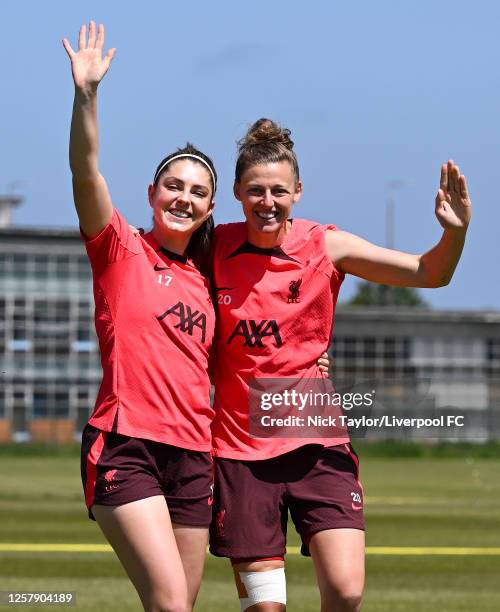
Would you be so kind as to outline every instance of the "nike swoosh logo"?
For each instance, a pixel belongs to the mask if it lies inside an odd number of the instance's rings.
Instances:
[[[351,505],[353,510],[356,511],[362,510],[362,506],[356,506],[353,502]]]
[[[168,266],[164,267],[159,267],[159,265],[157,264],[154,265],[154,270],[156,271],[160,271],[169,269],[169,267]]]

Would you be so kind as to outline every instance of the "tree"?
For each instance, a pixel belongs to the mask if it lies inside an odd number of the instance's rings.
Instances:
[[[416,289],[405,287],[398,287],[375,284],[367,281],[363,281],[358,284],[356,294],[346,304],[350,306],[403,306],[415,308],[429,308],[428,303],[421,297]]]

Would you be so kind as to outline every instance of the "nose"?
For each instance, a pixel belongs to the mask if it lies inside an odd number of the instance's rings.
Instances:
[[[272,194],[270,189],[266,189],[263,195],[263,204],[269,207],[272,207],[274,203],[273,201]]]
[[[185,189],[179,193],[177,199],[177,203],[180,204],[189,205],[190,199],[190,191],[189,189]]]

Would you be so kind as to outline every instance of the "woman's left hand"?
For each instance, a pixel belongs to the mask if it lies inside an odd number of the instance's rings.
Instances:
[[[465,176],[460,174],[460,168],[451,160],[441,167],[440,187],[436,197],[435,214],[441,226],[445,229],[459,229],[466,230],[468,226],[471,216],[471,203],[469,198]]]
[[[330,360],[328,354],[329,353],[324,352],[320,357],[317,362],[319,369],[322,374],[328,374],[329,372]]]

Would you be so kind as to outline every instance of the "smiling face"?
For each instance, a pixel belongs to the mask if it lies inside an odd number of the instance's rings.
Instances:
[[[293,204],[300,200],[302,189],[301,181],[296,181],[291,164],[287,161],[283,161],[250,166],[242,175],[240,180],[234,183],[234,195],[242,204],[244,213],[247,223],[248,238],[251,243],[263,247],[271,247],[281,243],[287,230],[287,220],[290,215]]]
[[[199,163],[186,158],[172,162],[162,173],[155,184],[148,187],[148,198],[153,211],[154,227],[153,232],[161,244],[166,240],[186,241],[186,245],[192,235],[211,214],[214,205],[212,184],[209,170]]]

